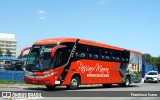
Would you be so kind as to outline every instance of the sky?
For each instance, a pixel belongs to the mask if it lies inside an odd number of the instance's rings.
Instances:
[[[127,49],[135,50],[139,51],[143,53],[148,53],[155,57],[160,56],[160,48],[159,44],[160,34],[160,0],[0,0],[0,33],[8,33],[15,34],[17,42],[17,57],[20,53],[21,49],[28,46],[32,46],[34,42],[40,40],[49,38],[66,37],[70,37],[90,40],[104,43],[120,47]]]

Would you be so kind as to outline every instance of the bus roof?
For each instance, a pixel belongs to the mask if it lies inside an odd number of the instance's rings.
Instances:
[[[130,50],[131,53],[142,54],[141,52],[133,50]]]
[[[53,44],[57,43],[58,44],[62,43],[71,42],[75,43],[77,39],[78,38],[53,38],[49,39],[46,39],[35,42],[34,45],[42,45],[49,44]],[[88,45],[99,47],[112,49],[117,50],[123,51],[126,49],[118,47],[106,44],[102,43],[89,40],[87,40],[79,39],[81,40],[77,43]],[[129,51],[131,52],[141,54],[140,52],[132,50]]]

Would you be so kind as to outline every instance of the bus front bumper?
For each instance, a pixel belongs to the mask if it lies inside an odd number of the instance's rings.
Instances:
[[[31,76],[25,75],[24,77],[25,83],[30,84],[43,85],[55,85],[55,82],[54,75],[52,76]]]

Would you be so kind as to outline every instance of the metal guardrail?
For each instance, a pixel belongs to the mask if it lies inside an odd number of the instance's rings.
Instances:
[[[5,70],[0,70],[0,80],[14,81],[17,82],[24,82],[24,71],[19,71]]]

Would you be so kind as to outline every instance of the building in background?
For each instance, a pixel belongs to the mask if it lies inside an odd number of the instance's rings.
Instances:
[[[0,33],[0,51],[2,51],[2,55],[4,56],[8,56],[7,53],[7,52],[11,52],[10,53],[12,57],[16,57],[16,51],[17,45],[17,41],[14,34]]]

